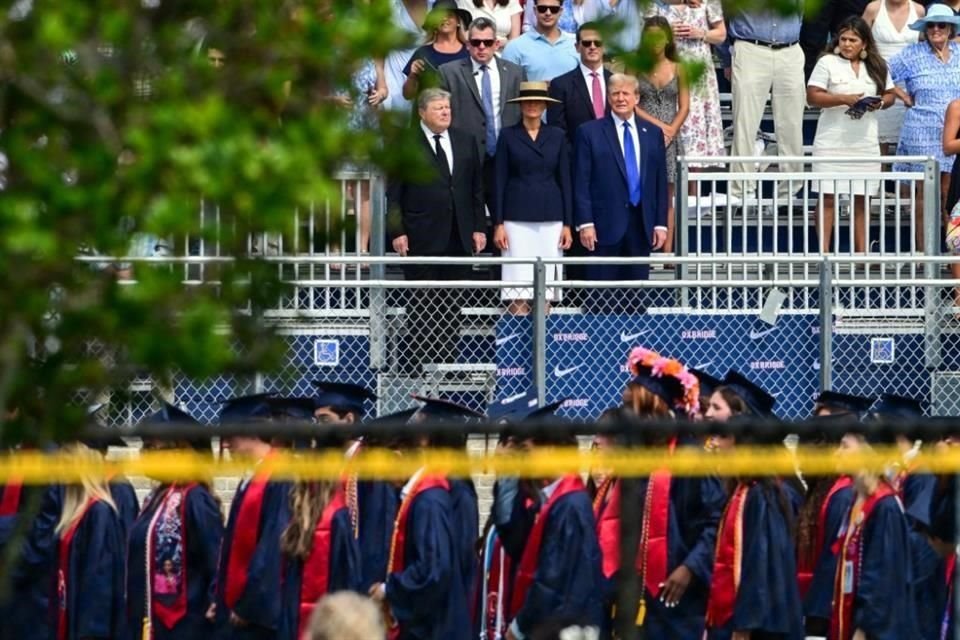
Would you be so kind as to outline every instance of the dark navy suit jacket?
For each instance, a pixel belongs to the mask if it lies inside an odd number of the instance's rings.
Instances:
[[[619,244],[628,228],[629,216],[639,214],[648,239],[653,240],[655,226],[666,227],[668,198],[665,147],[661,129],[634,116],[631,131],[638,136],[640,151],[639,165],[641,184],[641,200],[639,212],[630,205],[624,160],[613,118],[609,117],[585,123],[576,131],[574,153],[574,220],[577,227],[590,223],[595,225],[598,246],[609,246]]]
[[[495,201],[491,213],[495,225],[505,221],[540,222],[563,221],[564,225],[571,225],[573,217],[572,204],[572,191],[568,145],[564,132],[556,127],[542,125],[535,141],[526,133],[523,123],[501,129],[495,159]]]
[[[552,80],[549,85],[549,96],[561,102],[549,104],[547,111],[547,123],[565,130],[568,140],[573,144],[576,131],[583,123],[595,120],[592,101],[579,63],[576,68]],[[603,68],[603,80],[605,86],[608,82],[612,72]],[[610,113],[609,104],[605,102],[605,115]]]

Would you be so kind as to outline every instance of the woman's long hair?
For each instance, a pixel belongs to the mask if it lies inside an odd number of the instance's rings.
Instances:
[[[888,67],[886,62],[879,54],[870,26],[859,16],[850,16],[841,22],[837,29],[836,37],[834,41],[827,45],[826,54],[839,56],[838,47],[839,38],[843,33],[851,31],[863,41],[866,58],[862,60],[866,67],[868,74],[877,87],[877,96],[885,92],[888,74]]]
[[[78,484],[65,485],[63,506],[60,519],[55,530],[58,535],[64,532],[83,516],[84,507],[90,499],[94,499],[104,502],[116,511],[116,506],[112,498],[108,483],[105,478],[93,477],[83,477]],[[64,453],[75,456],[80,463],[92,463],[102,461],[102,454],[79,443],[67,446],[63,449]]]
[[[291,517],[288,525],[281,536],[281,550],[285,554],[296,559],[305,560],[312,550],[315,529],[326,507],[329,503],[335,488],[335,482],[329,481],[299,481],[293,485],[290,493],[291,509]]]
[[[664,54],[667,59],[675,63],[680,61],[671,25],[665,17],[657,15],[646,19],[641,32],[645,33],[652,28],[658,28],[663,32],[666,39]]]
[[[820,550],[816,548],[817,529],[819,525],[820,514],[823,505],[829,492],[836,480],[835,476],[822,476],[812,478],[803,504],[799,512],[797,520],[797,558],[812,560],[818,557]]]

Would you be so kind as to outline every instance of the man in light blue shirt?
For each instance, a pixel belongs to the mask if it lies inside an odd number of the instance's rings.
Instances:
[[[579,56],[576,50],[574,36],[563,32],[558,27],[559,16],[563,8],[560,0],[537,0],[535,6],[537,13],[537,21],[536,28],[508,42],[502,54],[503,59],[521,66],[525,70],[527,81],[548,81],[579,66]]]
[[[754,145],[768,96],[772,96],[772,109],[779,156],[803,156],[802,124],[806,98],[804,71],[804,53],[799,44],[803,8],[798,0],[793,12],[784,15],[766,11],[751,10],[731,12],[728,16],[729,55],[723,55],[725,69],[731,69],[734,133],[731,156],[754,156]],[[788,198],[803,185],[784,181],[779,184],[778,196]],[[739,180],[731,184],[731,194],[740,197],[752,195],[756,185],[747,184],[746,193],[742,192]],[[785,163],[780,167],[787,172],[803,172],[802,163]],[[745,172],[751,170],[749,164],[735,163],[732,170]]]

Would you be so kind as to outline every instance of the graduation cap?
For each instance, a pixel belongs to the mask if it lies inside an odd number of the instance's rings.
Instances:
[[[722,386],[728,389],[742,399],[751,411],[758,416],[773,416],[772,411],[777,399],[737,371],[730,370],[723,379]]]
[[[501,399],[490,404],[487,408],[487,418],[493,422],[502,422],[515,423],[527,418],[533,412],[539,410],[539,402],[537,390],[531,389],[526,392]]]
[[[219,419],[221,423],[230,422],[244,422],[266,420],[272,418],[273,410],[268,400],[276,395],[274,392],[268,392],[235,397],[221,401],[222,406],[219,413]]]
[[[293,421],[312,421],[314,414],[314,398],[308,397],[271,397],[266,399],[266,402],[270,408],[272,417]]]
[[[371,425],[380,425],[389,424],[402,425],[407,424],[412,417],[419,411],[419,407],[413,407],[401,411],[395,412],[374,418],[367,423]]]
[[[436,422],[443,421],[466,422],[475,418],[482,418],[483,414],[449,400],[413,395],[414,399],[424,403],[415,413],[411,420],[418,422]]]
[[[317,388],[317,394],[314,398],[314,408],[327,407],[355,412],[359,415],[363,415],[363,405],[366,400],[377,401],[377,396],[365,387],[355,384],[319,381],[314,381],[313,385]]]
[[[164,435],[169,436],[169,440],[178,440],[176,435],[178,427],[187,427],[191,429],[202,424],[194,418],[190,414],[169,402],[163,401],[160,409],[141,421],[140,425],[164,425]],[[210,438],[184,438],[194,450],[209,452],[211,449]]]
[[[699,369],[694,368],[690,368],[689,372],[693,374],[699,381],[700,395],[702,397],[710,397],[716,389],[722,385],[722,380]]]
[[[673,408],[684,395],[684,388],[678,379],[672,376],[653,376],[651,367],[643,365],[639,365],[636,375],[632,378],[631,382],[640,385],[663,400],[667,406]]]
[[[120,436],[118,429],[104,426],[96,419],[96,415],[105,405],[105,403],[99,403],[88,406],[87,411],[87,423],[81,436],[79,442],[92,449],[104,451],[109,447],[127,447],[126,443]]]
[[[537,408],[525,417],[524,420],[528,422],[533,421],[554,415],[557,410],[566,402],[567,398],[564,398],[548,403],[541,407]]]
[[[877,402],[873,407],[870,412],[874,418],[891,420],[899,418],[911,419],[922,418],[927,403],[917,399],[891,394],[883,393],[879,398]]]
[[[873,404],[874,400],[866,397],[850,394],[842,393],[830,390],[825,390],[819,394],[815,402],[815,412],[826,409],[833,413],[845,413],[849,414],[860,415],[867,411]]]

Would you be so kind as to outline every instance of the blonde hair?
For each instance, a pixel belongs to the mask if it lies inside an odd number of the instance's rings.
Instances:
[[[305,560],[312,550],[314,534],[317,524],[330,500],[334,490],[335,484],[329,481],[298,481],[290,490],[291,518],[281,537],[281,549],[284,554],[298,559]]]
[[[375,604],[368,598],[352,592],[342,591],[324,596],[319,600],[313,611],[307,628],[301,640],[384,640],[385,630],[381,613]]]
[[[610,76],[607,84],[609,88],[622,85],[626,85],[632,88],[635,93],[639,94],[639,81],[636,76],[624,73],[615,73]]]
[[[60,519],[56,527],[56,534],[61,534],[83,516],[85,506],[89,500],[93,499],[101,501],[107,504],[116,512],[116,507],[111,494],[107,480],[101,477],[83,477],[78,484],[65,485],[63,506]],[[75,456],[80,463],[101,462],[103,458],[100,453],[80,443],[76,443],[63,448],[63,453]]]

